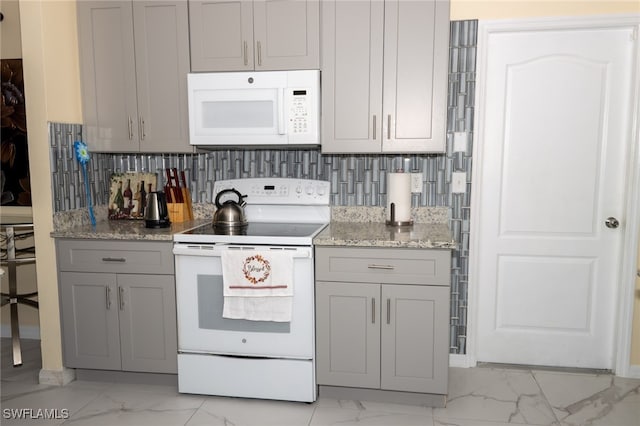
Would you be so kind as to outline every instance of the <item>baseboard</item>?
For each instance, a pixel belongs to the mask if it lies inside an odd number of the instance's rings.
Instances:
[[[59,386],[63,386],[75,380],[76,376],[75,374],[75,370],[64,367],[60,370],[49,370],[41,369],[39,373],[39,383],[41,384]]]
[[[441,394],[434,394],[394,391],[374,389],[346,387],[319,385],[319,396],[335,399],[346,400],[354,400],[380,402],[386,403],[416,405],[431,407],[446,407],[447,395]]]
[[[475,367],[475,363],[468,355],[464,354],[449,354],[449,366],[451,367],[464,368],[468,368]]]
[[[40,340],[40,330],[39,326],[28,326],[20,325],[19,328],[20,337],[24,339],[31,339]],[[0,328],[0,336],[3,338],[11,338],[11,326],[8,324],[3,324]]]
[[[168,385],[178,387],[178,381],[177,374],[167,373],[126,372],[126,371],[101,370],[79,369],[75,369],[77,380],[131,384]]]
[[[624,377],[628,378],[631,378],[640,379],[640,365],[631,365],[628,370],[628,374]]]

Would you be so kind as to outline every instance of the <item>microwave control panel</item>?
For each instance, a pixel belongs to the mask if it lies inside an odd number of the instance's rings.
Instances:
[[[289,113],[289,132],[295,134],[302,134],[309,133],[310,129],[309,118],[310,110],[308,90],[304,89],[293,89],[290,95],[291,97]]]

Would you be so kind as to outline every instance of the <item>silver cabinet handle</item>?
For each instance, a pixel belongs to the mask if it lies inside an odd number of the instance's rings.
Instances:
[[[128,126],[129,136],[129,140],[132,140],[133,138],[133,123],[130,115],[128,118]]]
[[[385,265],[373,264],[369,264],[368,267],[370,269],[377,269],[392,270],[396,268],[392,265]]]
[[[391,139],[391,115],[388,115],[387,124],[387,139]]]
[[[145,122],[143,117],[141,115],[140,120],[140,134],[141,140],[144,140],[146,136],[145,131]]]
[[[377,125],[376,121],[376,116],[374,113],[372,121],[374,123],[372,124],[373,130],[373,140],[376,140],[376,131]]]
[[[106,286],[106,309],[109,310],[110,310],[111,306],[111,288],[108,286]]]
[[[387,298],[387,324],[390,324],[390,320],[391,314],[390,315],[391,306],[391,302],[390,298]]]
[[[122,312],[124,309],[124,303],[125,305],[124,298],[124,291],[123,287],[118,287],[118,291],[119,291],[118,295],[119,303],[119,308]]]
[[[126,262],[126,259],[124,258],[117,258],[106,257],[102,258],[103,263],[104,262],[117,262],[122,263]]]
[[[248,64],[248,44],[245,40],[243,43],[243,49],[244,65],[247,66]]]
[[[618,228],[620,224],[619,220],[618,220],[614,217],[609,217],[605,220],[605,224],[607,228],[614,229]]]
[[[262,66],[262,61],[261,46],[261,42],[259,41],[256,42],[257,46],[257,52],[258,62],[258,66]]]
[[[375,324],[375,298],[372,298],[372,324]]]

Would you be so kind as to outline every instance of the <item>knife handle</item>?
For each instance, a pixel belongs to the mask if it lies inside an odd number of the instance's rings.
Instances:
[[[177,168],[173,168],[172,171],[173,177],[175,181],[174,192],[177,204],[178,203],[183,203],[184,201],[182,196],[182,192],[178,173]]]

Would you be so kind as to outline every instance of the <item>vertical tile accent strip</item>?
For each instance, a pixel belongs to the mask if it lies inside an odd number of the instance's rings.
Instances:
[[[448,87],[446,153],[442,155],[322,155],[318,148],[299,150],[272,149],[200,151],[194,154],[116,154],[91,152],[91,141],[87,141],[91,155],[89,177],[94,205],[108,205],[110,175],[115,172],[137,171],[157,173],[160,188],[165,182],[164,168],[173,167],[184,169],[195,203],[213,203],[213,184],[216,180],[257,177],[288,177],[331,181],[331,205],[386,206],[386,173],[404,165],[408,160],[410,171],[422,174],[423,191],[412,196],[412,206],[445,206],[450,208],[450,226],[454,237],[460,247],[452,252],[451,287],[451,320],[450,353],[466,354],[466,336],[470,203],[474,105],[476,66],[477,20],[450,22],[449,80]],[[82,127],[78,124],[49,123],[49,130],[52,177],[53,208],[55,212],[87,208],[83,179],[73,151],[73,141],[82,138]],[[467,193],[454,195],[451,191],[452,172],[467,172]],[[468,144],[466,152],[453,152],[453,132],[467,132]]]

